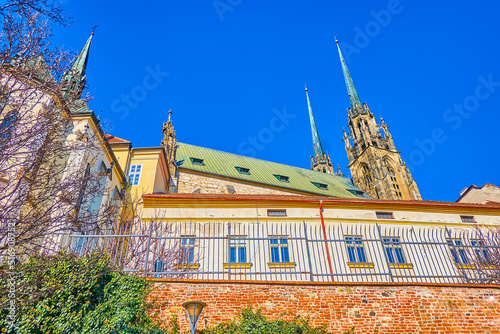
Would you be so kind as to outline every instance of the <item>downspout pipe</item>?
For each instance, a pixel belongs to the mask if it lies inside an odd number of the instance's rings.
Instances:
[[[324,241],[326,254],[329,268],[330,276],[333,283],[334,280],[333,273],[333,269],[327,239],[326,231],[323,214],[323,202],[324,201],[320,200],[320,209],[319,207],[320,213],[321,223]]]

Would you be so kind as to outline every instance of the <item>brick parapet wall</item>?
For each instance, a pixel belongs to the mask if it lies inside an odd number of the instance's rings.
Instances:
[[[289,320],[296,316],[310,317],[310,323],[318,327],[326,322],[328,330],[334,333],[343,333],[355,326],[355,333],[430,333],[500,333],[500,291],[499,287],[401,286],[293,284],[205,282],[157,282],[151,296],[166,304],[162,306],[159,316],[162,324],[168,324],[176,313],[182,329],[186,331],[189,327],[185,313],[181,306],[186,300],[199,300],[208,304],[201,317],[198,327],[200,329],[237,317],[239,311],[252,305],[254,309],[258,307],[262,309],[262,314],[273,319],[280,317]]]

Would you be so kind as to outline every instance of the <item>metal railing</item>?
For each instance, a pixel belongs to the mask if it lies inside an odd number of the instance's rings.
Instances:
[[[131,228],[112,233],[99,235],[60,233],[45,239],[41,252],[49,254],[66,247],[72,252],[81,255],[97,250],[111,254],[111,261],[124,270],[151,277],[173,279],[268,281],[298,281],[321,282],[370,283],[500,284],[500,245],[498,231],[471,229],[453,229],[445,227],[413,226],[390,226],[374,224],[328,223],[323,227],[320,222],[205,222],[143,222],[140,228]]]

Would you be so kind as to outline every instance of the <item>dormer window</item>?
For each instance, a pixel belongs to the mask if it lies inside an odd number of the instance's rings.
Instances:
[[[237,171],[241,174],[248,175],[250,175],[250,169],[242,167],[235,167]]]
[[[288,184],[289,180],[289,178],[290,177],[281,175],[273,174],[278,180],[282,182],[287,182]]]
[[[315,182],[310,182],[318,188],[322,190],[328,190],[328,185],[326,184]]]
[[[345,189],[347,190],[354,195],[358,196],[362,196],[364,193],[362,191],[353,189]]]
[[[205,166],[204,161],[205,160],[197,158],[191,157],[190,156],[190,160],[193,165],[201,166]]]

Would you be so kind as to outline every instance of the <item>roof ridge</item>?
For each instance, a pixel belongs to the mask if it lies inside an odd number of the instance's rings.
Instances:
[[[105,134],[105,137],[111,145],[111,143],[131,143],[131,141],[118,137],[115,136],[110,134]],[[109,142],[112,141],[114,142]]]

